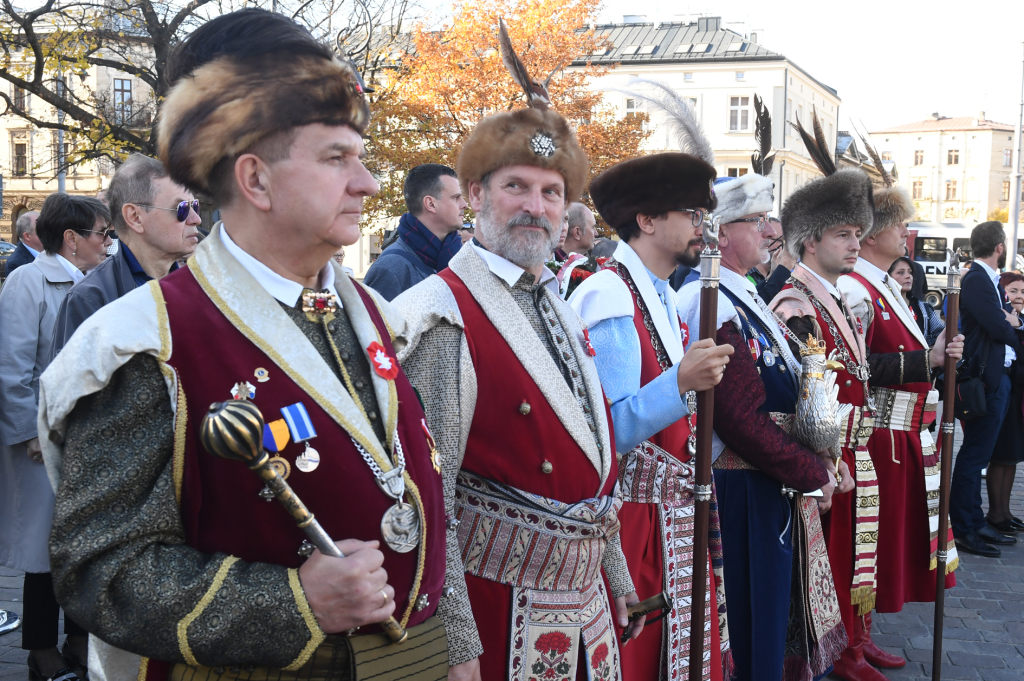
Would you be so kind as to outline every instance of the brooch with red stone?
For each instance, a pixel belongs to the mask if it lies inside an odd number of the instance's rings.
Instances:
[[[330,315],[332,317],[337,308],[337,297],[328,291],[316,292],[311,289],[304,289],[302,293],[302,310],[311,321],[316,321],[320,318]]]
[[[367,346],[367,350],[371,364],[378,375],[388,380],[392,380],[398,375],[399,367],[396,359],[390,356],[382,345],[376,341]]]

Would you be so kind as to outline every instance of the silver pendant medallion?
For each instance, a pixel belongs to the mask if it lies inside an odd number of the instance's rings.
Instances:
[[[296,458],[295,465],[301,472],[306,473],[314,471],[320,465],[320,456],[316,449],[312,448],[307,442],[306,447],[302,454]]]
[[[696,439],[694,435],[690,435],[687,440],[687,447],[688,453],[691,457],[695,457],[697,452],[696,445]]]
[[[406,553],[412,551],[418,544],[420,540],[420,521],[416,508],[412,505],[400,501],[386,511],[381,521],[381,533],[387,545],[397,553]]]
[[[764,360],[765,365],[769,367],[774,366],[776,360],[774,355],[771,350],[765,350],[762,355]]]

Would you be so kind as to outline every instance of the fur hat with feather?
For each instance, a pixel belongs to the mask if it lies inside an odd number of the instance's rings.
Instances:
[[[463,145],[457,164],[457,171],[463,194],[468,196],[468,181],[478,182],[491,173],[503,167],[520,165],[535,166],[560,172],[565,182],[565,197],[567,203],[578,200],[586,184],[589,166],[589,162],[568,122],[550,107],[550,98],[547,88],[548,83],[532,78],[514,50],[503,20],[499,20],[499,39],[503,61],[516,82],[524,89],[528,108],[496,113],[485,117],[479,122]]]
[[[896,185],[891,175],[886,169],[877,152],[864,136],[857,132],[873,164],[881,176],[883,187],[874,191],[874,225],[871,233],[877,233],[892,225],[905,222],[912,219],[917,214],[917,209],[906,189]],[[872,235],[871,234],[862,235],[862,239]]]
[[[157,129],[159,156],[174,181],[193,189],[211,193],[213,170],[220,162],[243,153],[259,141],[274,134],[310,124],[346,125],[363,134],[370,116],[361,79],[351,64],[338,59],[331,48],[316,41],[308,31],[282,15],[250,7],[218,17],[198,28],[172,55],[167,68],[172,87],[160,110]]]
[[[774,206],[774,183],[769,176],[773,166],[775,155],[771,154],[772,128],[771,116],[759,96],[754,94],[755,116],[755,143],[759,146],[751,158],[753,172],[739,177],[724,177],[716,181],[715,189],[718,199],[718,207],[714,212],[723,225],[752,214],[771,211]]]

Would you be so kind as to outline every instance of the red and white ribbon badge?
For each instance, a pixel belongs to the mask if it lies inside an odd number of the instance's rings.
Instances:
[[[587,353],[591,356],[596,356],[597,353],[592,344],[589,337],[589,329],[585,328],[583,330],[584,339],[584,343],[586,348]]]
[[[396,359],[390,356],[382,345],[377,342],[373,342],[368,346],[367,351],[373,367],[377,374],[388,380],[392,380],[398,375],[399,367]]]

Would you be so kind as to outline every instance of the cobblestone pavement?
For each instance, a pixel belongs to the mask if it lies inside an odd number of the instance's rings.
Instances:
[[[1024,542],[1002,550],[999,560],[961,554],[956,587],[947,592],[944,629],[942,678],[993,681],[1024,681]],[[907,604],[899,614],[875,615],[873,638],[882,647],[909,660],[905,669],[885,671],[889,679],[904,681],[923,681],[931,679],[934,608],[933,604]],[[21,649],[20,630],[0,636],[0,681],[24,681],[27,677],[26,652]],[[21,613],[22,574],[0,567],[0,608]],[[1024,469],[1017,474],[1011,505],[1013,514],[1024,519]],[[957,447],[962,435],[957,428]]]

